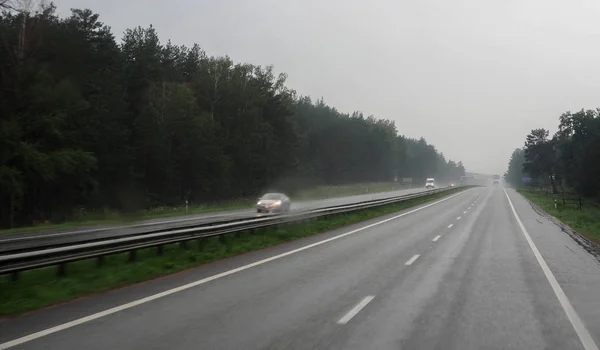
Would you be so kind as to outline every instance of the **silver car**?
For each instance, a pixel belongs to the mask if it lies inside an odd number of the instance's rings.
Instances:
[[[267,193],[258,200],[256,208],[258,213],[286,213],[290,211],[291,202],[289,197],[284,194],[280,193]]]

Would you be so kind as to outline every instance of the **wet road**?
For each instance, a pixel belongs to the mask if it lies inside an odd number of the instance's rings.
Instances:
[[[516,192],[492,186],[472,189],[411,209],[341,229],[215,263],[168,277],[52,308],[0,323],[0,349],[290,349],[596,349],[600,341],[600,268],[599,261],[547,218],[539,214]]]

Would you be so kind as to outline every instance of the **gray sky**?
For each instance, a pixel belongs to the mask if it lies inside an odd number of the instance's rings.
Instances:
[[[314,98],[323,97],[327,103],[345,113],[355,110],[394,120],[400,133],[416,138],[423,136],[451,159],[463,161],[469,171],[503,174],[513,149],[522,146],[526,135],[532,128],[543,127],[555,132],[561,112],[599,107],[600,77],[600,0],[419,0],[415,1],[391,0],[210,0],[54,0],[60,14],[67,15],[72,7],[93,9],[104,23],[110,25],[119,40],[126,28],[153,24],[164,42],[169,38],[176,44],[198,44],[210,55],[229,55],[233,60],[264,65],[273,64],[276,70],[289,73],[288,86]]]

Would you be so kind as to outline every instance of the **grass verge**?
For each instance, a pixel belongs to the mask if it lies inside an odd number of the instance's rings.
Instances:
[[[580,211],[574,203],[567,203],[567,205],[563,205],[560,195],[555,195],[547,194],[543,191],[531,190],[518,190],[523,196],[536,204],[546,212],[569,226],[589,239],[600,244],[600,207],[589,202],[586,205],[585,201]],[[558,203],[557,209],[554,208],[554,200],[557,199]]]
[[[295,240],[395,212],[453,194],[465,188],[457,188],[446,192],[383,207],[354,213],[343,214],[320,220],[311,221],[306,223],[292,224],[279,228],[269,228],[258,230],[253,233],[245,232],[237,236],[228,234],[223,240],[216,237],[203,240],[201,246],[190,241],[187,250],[175,244],[164,247],[163,256],[158,256],[153,248],[139,250],[137,262],[127,262],[127,254],[118,254],[105,257],[104,265],[98,268],[94,259],[71,263],[67,266],[67,277],[56,277],[56,268],[47,268],[23,272],[17,282],[11,282],[8,276],[0,276],[0,316],[13,315],[91,294],[166,275],[221,259]]]
[[[347,185],[327,186],[320,186],[298,193],[293,196],[293,200],[314,200],[348,196],[366,194],[403,190],[411,187],[402,183],[386,182],[373,182],[371,183],[363,183]]]
[[[189,206],[187,210],[184,206],[176,207],[165,207],[155,208],[130,215],[126,215],[116,212],[101,213],[95,212],[83,214],[77,219],[61,223],[45,223],[32,226],[0,230],[0,234],[28,232],[99,226],[104,225],[117,225],[152,219],[201,214],[215,212],[236,210],[252,208],[257,199],[242,199]],[[405,185],[391,182],[377,182],[335,186],[320,186],[294,195],[292,200],[315,200],[356,195],[394,191],[410,188]]]

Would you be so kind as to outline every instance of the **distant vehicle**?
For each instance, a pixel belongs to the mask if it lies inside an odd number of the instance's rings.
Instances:
[[[268,193],[259,198],[256,208],[258,213],[286,213],[290,211],[291,201],[289,197],[282,193]]]
[[[494,184],[498,184],[499,182],[499,180],[500,176],[498,175],[493,175],[492,178],[493,178],[493,182]]]
[[[431,188],[435,188],[435,182],[434,178],[427,178],[426,181],[425,188],[427,189]]]
[[[455,187],[455,185],[456,184],[452,183],[448,186],[451,187]]]

